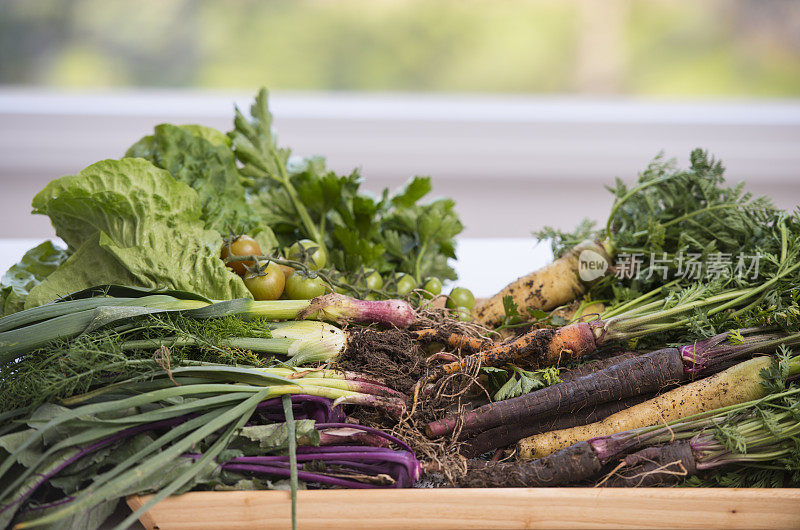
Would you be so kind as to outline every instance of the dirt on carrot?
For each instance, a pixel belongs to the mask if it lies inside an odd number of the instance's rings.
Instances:
[[[600,481],[596,486],[609,487],[646,487],[669,486],[678,484],[688,477],[697,474],[697,468],[696,461],[689,442],[685,440],[659,446],[647,447],[623,458],[622,462]]]
[[[339,368],[366,374],[384,380],[389,387],[409,395],[413,394],[414,385],[425,375],[426,366],[424,353],[405,330],[393,329],[381,331],[366,328],[354,328],[348,329],[348,345],[337,363]]]
[[[602,465],[595,452],[588,443],[582,442],[541,459],[529,462],[490,462],[478,460],[469,460],[467,473],[457,481],[460,487],[547,487],[562,486],[585,481],[600,472]]]
[[[429,367],[425,353],[409,331],[395,329],[382,331],[365,328],[349,330],[349,345],[338,362],[338,368],[355,371],[383,379],[389,387],[409,395],[412,401],[407,405],[408,412],[399,421],[376,409],[361,406],[351,411],[350,417],[362,424],[388,430],[409,444],[419,458],[437,470],[435,476],[439,479],[426,482],[428,486],[452,486],[466,471],[465,460],[458,453],[458,431],[448,436],[431,441],[424,433],[425,424],[464,409],[466,403],[473,398],[478,379],[477,368],[463,370],[449,375],[423,390],[423,383],[427,378]],[[458,335],[469,331],[455,325],[447,328]]]

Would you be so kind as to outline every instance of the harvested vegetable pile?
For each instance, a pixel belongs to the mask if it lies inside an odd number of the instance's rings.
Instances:
[[[441,295],[442,281],[456,278],[450,264],[461,227],[450,199],[420,202],[431,190],[430,178],[414,178],[399,192],[372,197],[360,191],[360,175],[341,176],[327,170],[321,158],[298,159],[277,144],[264,90],[246,116],[236,109],[233,130],[226,134],[199,125],[160,125],[128,150],[124,159],[100,161],[75,175],[53,180],[33,200],[34,213],[48,215],[66,250],[48,241],[31,250],[1,278],[0,292],[0,525],[97,528],[125,495],[153,493],[155,498],[119,525],[125,527],[160,498],[190,490],[291,489],[314,488],[604,486],[797,485],[800,481],[799,357],[791,350],[800,340],[800,211],[785,212],[724,182],[722,164],[698,149],[685,171],[657,157],[630,189],[619,180],[611,190],[616,198],[604,229],[583,222],[573,234],[547,228],[538,235],[552,239],[556,260],[480,302],[463,286]]]

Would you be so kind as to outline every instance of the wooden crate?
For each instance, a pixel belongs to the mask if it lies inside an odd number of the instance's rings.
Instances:
[[[727,529],[800,528],[800,489],[717,489],[695,488],[610,489],[592,488],[538,488],[534,489],[492,489],[316,490],[298,491],[298,529],[343,529],[350,530],[419,528],[441,530],[447,529],[576,528],[723,528]],[[290,493],[281,491],[237,491],[233,492],[193,492],[163,500],[140,519],[146,528],[163,530],[184,529],[212,529],[291,528]],[[133,510],[140,507],[149,497],[129,497],[128,503]]]

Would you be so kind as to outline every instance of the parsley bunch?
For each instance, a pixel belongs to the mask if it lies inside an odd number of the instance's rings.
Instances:
[[[393,273],[403,272],[412,275],[418,282],[429,276],[455,280],[456,275],[447,258],[455,258],[455,236],[463,230],[451,199],[440,199],[424,204],[420,202],[432,189],[430,177],[415,177],[404,187],[393,194],[386,190],[377,198],[360,190],[362,179],[357,169],[348,175],[338,175],[325,167],[324,159],[317,157],[301,159],[292,157],[290,149],[279,147],[272,129],[272,116],[268,108],[267,91],[262,88],[251,108],[251,117],[247,118],[237,108],[234,123],[234,130],[229,133],[248,197],[248,204],[265,223],[271,227],[281,246],[285,247],[301,239],[309,238],[324,248],[329,258],[330,269],[325,271],[328,276],[344,278],[344,283],[357,283],[366,270],[373,269],[393,280]],[[391,280],[387,285],[388,290],[392,288]]]

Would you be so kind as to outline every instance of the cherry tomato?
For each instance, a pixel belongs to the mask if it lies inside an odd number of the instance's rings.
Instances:
[[[286,283],[286,294],[289,299],[298,300],[310,299],[324,294],[329,290],[327,286],[320,277],[316,276],[307,275],[299,271],[290,276]]]
[[[327,261],[327,257],[324,249],[317,243],[308,239],[303,239],[293,244],[287,252],[287,259],[304,262],[311,270],[318,270],[324,267]]]
[[[409,293],[416,288],[417,284],[413,277],[410,275],[401,273],[397,277],[397,284],[396,286],[397,294],[401,296],[405,295]]]
[[[471,311],[469,308],[463,307],[457,307],[455,311],[455,315],[458,320],[466,322],[472,320]]]
[[[261,250],[259,244],[251,237],[247,235],[242,235],[232,239],[226,239],[223,245],[221,253],[221,259],[225,259],[231,256],[261,255]],[[230,268],[235,272],[241,276],[245,275],[247,271],[247,267],[253,267],[254,261],[232,261],[225,265]]]
[[[435,277],[429,277],[425,283],[423,289],[430,294],[425,296],[429,298],[441,294],[442,284],[441,280]]]
[[[471,310],[474,306],[474,296],[470,290],[462,287],[457,287],[452,289],[449,295],[449,298],[446,303],[446,307],[453,309],[461,307]]]
[[[381,275],[377,271],[373,270],[369,270],[364,272],[366,273],[364,280],[366,287],[371,290],[378,290],[382,288],[384,284],[384,281]]]
[[[286,280],[297,270],[290,266],[286,265],[280,265],[279,263],[279,266],[283,272]]]
[[[284,291],[285,283],[285,276],[283,271],[278,264],[271,262],[268,265],[259,267],[256,272],[248,272],[244,277],[244,283],[253,296],[255,300],[275,300],[279,298]]]

